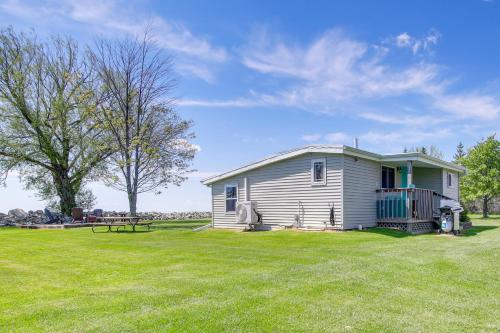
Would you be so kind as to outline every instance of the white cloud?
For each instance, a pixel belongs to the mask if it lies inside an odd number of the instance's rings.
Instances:
[[[423,126],[436,125],[442,123],[446,121],[445,117],[439,117],[436,115],[430,115],[418,114],[414,113],[410,115],[402,114],[403,113],[394,114],[384,113],[366,112],[360,114],[360,117],[368,120],[372,120],[380,123],[387,124],[399,125],[410,126]]]
[[[226,100],[202,100],[192,99],[182,100],[179,104],[186,106],[228,108],[243,108],[281,106],[299,108],[311,112],[355,116],[382,124],[402,126],[413,131],[422,130],[422,134],[416,131],[414,137],[425,137],[425,128],[431,133],[437,131],[444,124],[456,126],[466,118],[471,124],[482,122],[484,128],[484,120],[497,120],[500,115],[500,104],[497,98],[490,93],[461,91],[451,93],[453,80],[445,77],[445,72],[440,65],[412,57],[398,67],[392,66],[388,55],[391,51],[389,44],[371,46],[367,43],[353,39],[340,30],[329,30],[307,45],[303,46],[274,37],[265,30],[255,32],[249,44],[239,50],[242,55],[242,62],[246,67],[278,82],[282,88],[271,93],[251,91],[248,96]],[[410,45],[417,48],[427,49],[438,41],[439,33],[432,31],[417,43],[415,38],[406,33],[400,34],[397,39],[399,46]],[[302,135],[301,140],[313,143],[322,139],[329,142],[344,142],[349,139],[338,135],[329,138],[317,133]],[[380,141],[388,135],[375,132],[366,138]],[[413,106],[411,110],[400,104],[402,101]],[[397,140],[409,140],[399,136]]]
[[[436,95],[433,103],[434,107],[458,116],[460,118],[474,118],[482,120],[492,120],[497,118],[500,114],[500,106],[497,99],[492,96],[487,95],[483,95],[479,93],[468,93],[464,94],[455,94],[457,95],[450,94]]]
[[[178,70],[185,73],[190,73],[195,76],[207,82],[208,83],[212,84],[216,82],[216,78],[212,70],[210,69],[206,66],[202,64],[193,64],[181,63],[177,63],[175,67],[177,71]]]
[[[193,99],[181,99],[176,103],[181,106],[190,106],[215,108],[236,108],[234,107],[240,108],[262,106],[266,105],[262,101],[242,98],[237,99],[229,100],[215,100]]]
[[[405,129],[396,131],[369,131],[359,136],[360,145],[367,143],[371,145],[388,146],[395,146],[399,149],[403,145],[415,144],[425,142],[429,140],[435,142],[440,139],[447,137],[452,134],[450,128],[441,128],[435,131],[415,130],[409,130]]]
[[[383,63],[384,53],[361,42],[348,37],[341,30],[330,30],[304,48],[293,45],[288,45],[280,41],[275,42],[263,32],[259,32],[261,36],[243,50],[244,55],[242,61],[245,66],[261,73],[295,80],[294,84],[289,88],[273,96],[280,99],[285,103],[298,105],[331,104],[335,101],[341,101],[358,97],[376,97],[396,95],[417,90],[425,90],[431,84],[435,85],[434,79],[438,76],[438,66],[432,64],[420,63],[410,65],[401,70],[394,69]]]
[[[85,29],[89,29],[105,36],[116,37],[117,33],[141,36],[149,28],[153,40],[162,48],[176,54],[180,69],[197,76],[208,82],[214,82],[214,77],[209,66],[203,66],[199,63],[207,62],[211,64],[225,62],[228,58],[227,52],[223,47],[215,46],[205,37],[196,36],[183,24],[170,21],[146,11],[143,3],[128,2],[109,0],[54,1],[50,0],[32,3],[22,2],[15,0],[8,0],[0,5],[0,9],[13,16],[31,21],[35,21],[39,24],[53,25],[59,24],[63,27],[69,23],[79,23],[85,25]]]
[[[411,45],[412,38],[408,33],[404,32],[396,37],[395,39],[396,43],[397,46],[402,47],[406,47],[410,45]]]
[[[421,38],[416,38],[410,35],[406,32],[403,32],[391,40],[397,47],[404,48],[408,48],[412,50],[413,54],[417,54],[420,51],[429,51],[432,45],[436,45],[438,41],[441,37],[441,35],[436,29],[431,29],[427,35]]]

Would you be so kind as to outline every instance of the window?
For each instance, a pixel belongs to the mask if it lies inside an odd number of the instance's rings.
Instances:
[[[311,162],[311,181],[313,185],[325,185],[326,183],[326,160],[327,159],[324,158],[320,159],[313,159]]]
[[[230,184],[226,185],[225,186],[225,211],[228,212],[235,212],[238,193],[237,185],[235,184],[228,185]]]
[[[452,187],[452,174],[448,172],[447,175],[447,185],[448,187]]]
[[[393,168],[382,166],[382,188],[395,188],[395,169]]]

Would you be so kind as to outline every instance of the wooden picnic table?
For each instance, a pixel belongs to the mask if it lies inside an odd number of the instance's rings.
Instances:
[[[117,225],[117,223],[125,223],[125,225],[131,225],[134,232],[135,232],[135,229],[136,225],[143,225],[147,226],[149,231],[151,223],[153,222],[141,222],[142,218],[138,217],[122,216],[109,216],[105,217],[97,217],[96,221],[100,222],[104,222],[104,224],[109,225],[109,231],[111,231],[111,226]]]

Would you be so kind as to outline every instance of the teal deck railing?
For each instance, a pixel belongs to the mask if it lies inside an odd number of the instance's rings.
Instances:
[[[392,189],[381,189],[377,190],[377,222],[396,222],[419,221],[432,221],[436,213],[435,211],[439,206],[439,200],[446,197],[430,189],[412,188],[396,188]]]

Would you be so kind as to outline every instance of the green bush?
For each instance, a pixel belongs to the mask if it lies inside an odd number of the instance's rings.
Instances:
[[[463,207],[463,211],[461,212],[460,213],[460,219],[459,217],[460,222],[469,222],[471,221],[469,216],[468,215],[468,209],[467,209],[465,204],[462,203],[461,206]]]

